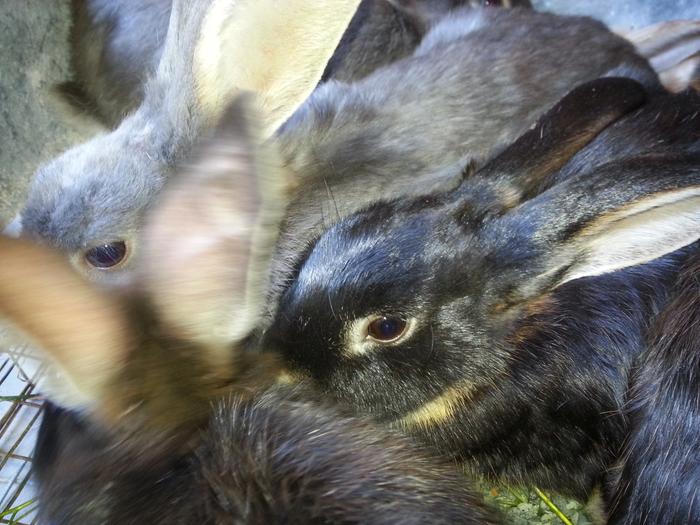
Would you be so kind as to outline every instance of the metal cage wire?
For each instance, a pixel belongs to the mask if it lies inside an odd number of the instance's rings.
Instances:
[[[34,486],[31,476],[31,464],[34,446],[41,418],[43,400],[36,392],[36,385],[44,370],[43,364],[28,346],[3,347],[0,340],[0,524],[34,525],[37,521]]]

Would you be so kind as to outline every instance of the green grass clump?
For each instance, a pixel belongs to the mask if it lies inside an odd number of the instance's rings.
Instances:
[[[0,520],[4,523],[14,524],[20,522],[25,517],[32,513],[35,509],[34,505],[35,501],[33,499],[0,512]]]
[[[548,495],[536,488],[520,488],[482,485],[487,503],[500,509],[509,524],[518,525],[593,525],[594,521],[586,514],[585,504],[557,495]]]

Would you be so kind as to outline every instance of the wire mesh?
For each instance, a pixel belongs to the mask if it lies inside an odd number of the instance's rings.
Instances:
[[[0,524],[28,525],[37,523],[34,483],[31,476],[31,461],[43,404],[43,400],[36,392],[35,387],[45,367],[28,346],[3,347],[1,332],[0,334]]]

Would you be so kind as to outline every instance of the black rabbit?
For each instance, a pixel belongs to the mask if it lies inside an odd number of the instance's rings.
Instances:
[[[697,254],[690,258],[677,279],[672,294],[673,299],[655,319],[647,339],[648,349],[635,365],[625,412],[629,421],[624,451],[618,466],[612,473],[614,483],[610,488],[611,511],[610,522],[627,524],[648,523],[692,523],[698,520],[698,482],[700,478],[700,436],[697,426],[700,415],[698,400],[700,385],[698,373],[700,369],[700,258]]]
[[[274,200],[270,203],[273,181],[252,174],[258,160],[263,171],[266,157],[258,157],[239,104],[230,111],[218,138],[205,144],[199,162],[165,192],[145,228],[138,284],[127,296],[103,293],[84,281],[60,254],[20,241],[0,238],[0,312],[46,349],[63,375],[52,391],[62,403],[81,410],[76,414],[49,406],[40,432],[35,465],[39,486],[40,520],[51,524],[242,523],[372,523],[378,524],[457,523],[495,523],[492,513],[481,504],[456,466],[389,430],[323,400],[308,387],[277,385],[280,367],[266,355],[244,353],[251,326],[258,322],[260,273],[269,244],[258,225],[275,221]],[[232,331],[218,323],[219,287],[227,289],[226,303],[236,307]],[[162,260],[162,248],[177,233],[182,249],[177,257]]]
[[[664,514],[670,523],[700,522],[700,504],[697,437],[674,441],[674,433],[697,435],[698,377],[692,342],[673,321],[654,320],[684,288],[693,282],[674,289],[680,271],[698,253],[700,232],[700,95],[694,92],[650,97],[632,80],[609,78],[582,85],[565,97],[504,152],[477,172],[467,166],[462,183],[455,190],[377,203],[339,222],[315,240],[301,257],[271,326],[264,333],[263,348],[281,351],[297,377],[311,379],[324,391],[387,423],[419,437],[485,475],[515,483],[530,483],[585,498],[596,483],[615,481],[608,471],[626,457],[615,497],[625,503],[615,515],[618,522],[639,523],[642,517]],[[660,459],[648,448],[653,440],[655,450],[674,450]],[[671,474],[682,486],[671,495]],[[693,407],[673,409],[669,404],[692,402]],[[697,322],[697,314],[685,306],[684,315]],[[675,498],[657,502],[653,493]],[[632,414],[625,411],[632,395]],[[630,453],[621,456],[626,441]]]

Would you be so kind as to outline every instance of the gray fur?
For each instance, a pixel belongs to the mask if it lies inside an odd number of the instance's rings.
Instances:
[[[601,23],[582,17],[565,17],[519,9],[510,10],[484,9],[457,11],[441,20],[426,36],[414,55],[380,70],[353,84],[331,82],[319,87],[277,135],[291,169],[300,186],[291,203],[275,261],[276,283],[281,284],[289,277],[285,266],[309,243],[333,222],[383,197],[418,195],[456,183],[465,165],[489,159],[530,126],[540,114],[577,84],[611,73],[635,77],[654,90],[657,85],[656,75],[626,41],[611,34]]]
[[[109,125],[115,126],[130,112],[136,109],[143,98],[143,89],[147,79],[155,70],[160,59],[167,31],[172,0],[73,0],[74,22],[72,33],[73,55],[73,68],[87,96],[101,118]]]
[[[634,52],[631,44],[612,34],[603,25],[587,18],[563,17],[525,10],[460,10],[435,25],[414,55],[378,70],[354,84],[330,81],[321,86],[277,134],[291,175],[299,189],[292,197],[278,258],[280,281],[286,279],[284,267],[325,225],[381,197],[422,193],[435,186],[451,185],[465,161],[487,159],[529,126],[541,113],[576,84],[601,76],[616,68],[647,78],[647,84],[656,85],[657,79],[650,66]],[[81,258],[81,250],[119,238],[127,240],[176,162],[186,155],[205,125],[191,101],[192,79],[188,77],[187,43],[181,43],[178,56],[162,61],[158,73],[147,87],[145,103],[114,132],[71,151],[39,171],[22,216],[24,234],[66,249],[76,260]],[[121,280],[119,274],[128,273],[129,263],[116,271],[100,272],[99,279]],[[161,67],[164,62],[176,68],[171,71]],[[66,188],[66,179],[75,182]]]
[[[143,101],[145,83],[156,69],[161,57],[173,0],[72,0],[74,23],[72,32],[73,66],[77,81],[86,101],[107,124],[114,127]],[[468,2],[464,0],[424,0],[409,3],[384,0],[363,0],[357,12],[324,74],[324,79],[331,78],[344,81],[351,81],[364,77],[379,67],[409,55],[420,41],[427,28],[425,21]]]

